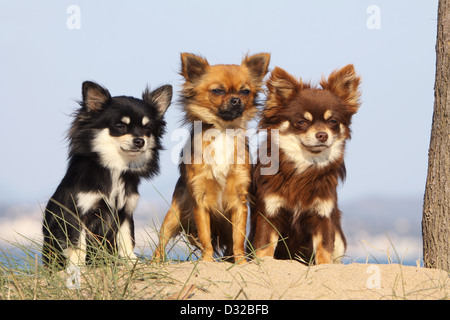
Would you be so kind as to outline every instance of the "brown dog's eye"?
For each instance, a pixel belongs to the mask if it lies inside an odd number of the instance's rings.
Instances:
[[[250,94],[250,90],[246,89],[244,89],[240,91],[239,94],[246,96]]]
[[[310,123],[306,120],[302,120],[304,119],[297,121],[298,122],[294,125],[298,128],[303,130],[308,128],[309,124]]]
[[[330,119],[328,122],[328,123],[330,126],[334,126],[338,125],[339,122],[338,121],[334,119]]]
[[[221,95],[225,94],[225,91],[221,89],[213,89],[210,91],[216,95]]]

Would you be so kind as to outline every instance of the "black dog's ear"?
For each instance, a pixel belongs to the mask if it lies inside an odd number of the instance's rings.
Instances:
[[[104,104],[112,98],[108,90],[102,87],[96,83],[89,81],[85,81],[82,85],[82,91],[83,103],[85,107],[86,107],[88,111],[99,111]]]
[[[162,117],[171,103],[173,92],[172,85],[164,85],[152,91],[151,92],[148,86],[144,91],[142,95],[143,100],[147,103],[156,107],[158,111],[159,116]]]

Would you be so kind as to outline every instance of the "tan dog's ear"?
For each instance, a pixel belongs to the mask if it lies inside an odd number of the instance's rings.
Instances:
[[[249,56],[245,56],[241,63],[241,66],[245,66],[249,69],[251,74],[258,82],[262,80],[267,73],[271,55],[268,53],[258,53],[260,54],[256,54]]]
[[[112,98],[108,90],[94,82],[89,81],[85,81],[82,85],[82,92],[83,104],[89,112],[94,111],[100,111],[102,106]]]
[[[293,94],[298,92],[302,87],[302,83],[283,69],[278,67],[276,67],[272,72],[269,78],[266,83],[269,92],[268,97],[270,99],[275,100],[277,104],[283,104],[291,98]]]
[[[320,83],[323,89],[328,90],[332,92],[344,101],[347,105],[351,113],[356,113],[360,105],[360,90],[359,92],[360,77],[356,75],[356,73],[353,65],[350,64],[342,68],[334,71],[333,71],[327,79],[323,78]]]
[[[181,57],[182,65],[180,74],[188,81],[194,81],[206,72],[206,70],[209,65],[208,61],[204,58],[190,53],[181,53]]]

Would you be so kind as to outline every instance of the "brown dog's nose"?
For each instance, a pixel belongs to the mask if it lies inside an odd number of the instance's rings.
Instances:
[[[316,137],[320,142],[324,142],[327,141],[328,137],[328,134],[326,132],[320,131],[318,132],[317,132],[315,136],[316,136]]]

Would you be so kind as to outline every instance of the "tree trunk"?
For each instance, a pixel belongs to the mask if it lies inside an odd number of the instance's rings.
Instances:
[[[450,0],[440,0],[438,8],[438,23],[437,27],[436,60],[435,99],[429,153],[429,160],[428,171],[424,201],[422,225],[424,267],[437,268],[450,271],[450,255],[449,244],[450,222],[449,216],[450,198],[450,127],[449,119],[450,97]]]

